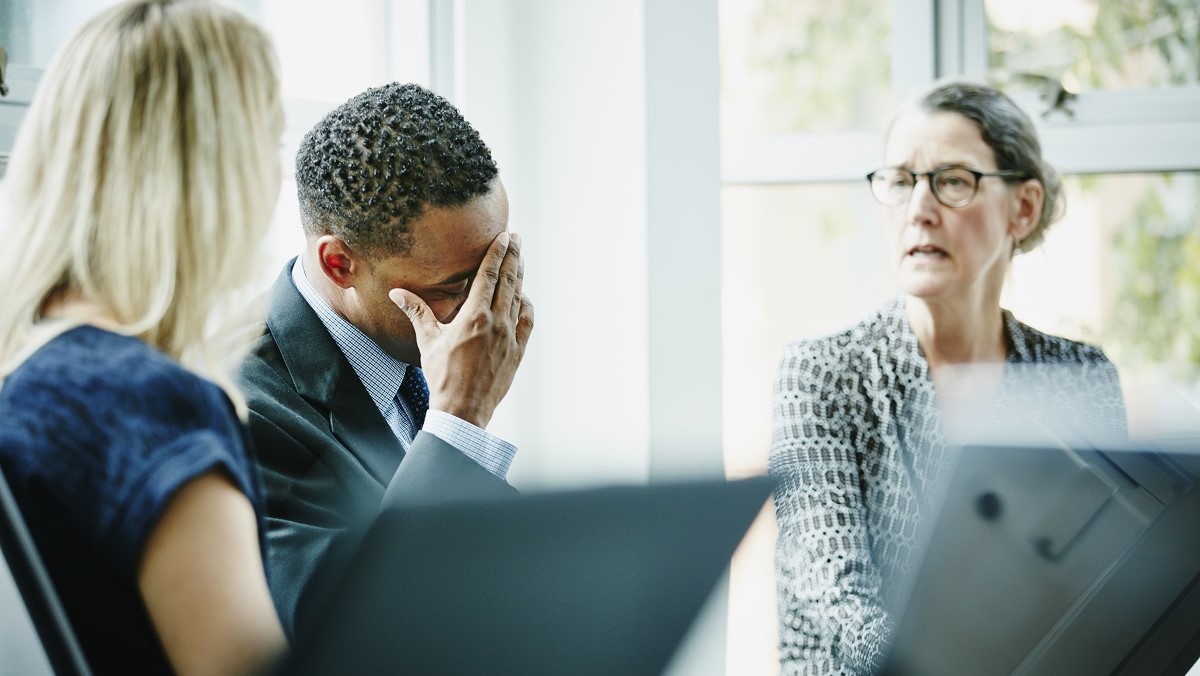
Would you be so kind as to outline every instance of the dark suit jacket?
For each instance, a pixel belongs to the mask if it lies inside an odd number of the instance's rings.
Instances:
[[[436,436],[420,431],[406,454],[347,360],[290,278],[295,258],[287,264],[269,293],[265,325],[238,369],[238,380],[248,400],[250,426],[267,495],[270,587],[285,630],[292,637],[307,623],[300,616],[319,611],[320,590],[336,572],[382,504],[516,495],[512,487]]]

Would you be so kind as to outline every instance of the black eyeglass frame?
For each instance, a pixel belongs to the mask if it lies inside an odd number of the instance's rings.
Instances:
[[[984,172],[961,165],[952,164],[941,166],[926,172],[916,172],[900,167],[883,167],[873,171],[866,175],[871,193],[875,200],[885,206],[892,207],[901,206],[910,200],[918,182],[923,176],[928,178],[932,194],[939,203],[950,208],[962,208],[970,204],[978,192],[980,180],[985,177],[998,177],[1014,180],[1028,180],[1032,178],[1027,172],[1011,170],[992,172]],[[972,191],[968,197],[958,203],[954,203],[944,200],[938,191],[936,177],[949,170],[961,170],[969,173],[975,178]],[[880,198],[874,187],[874,176],[884,170],[904,172],[912,176],[912,183],[903,199],[894,203],[890,203]]]

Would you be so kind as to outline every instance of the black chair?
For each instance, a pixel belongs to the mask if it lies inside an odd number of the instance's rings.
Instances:
[[[5,477],[0,470],[0,550],[11,572],[12,577],[23,600],[51,667],[58,676],[89,676],[91,673],[35,546]]]

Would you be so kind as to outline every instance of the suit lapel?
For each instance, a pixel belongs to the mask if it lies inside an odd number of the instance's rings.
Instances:
[[[291,279],[292,265],[298,262],[293,258],[286,266],[272,288],[268,307],[267,325],[275,340],[298,393],[321,409],[328,411],[331,432],[381,486],[387,486],[404,456],[403,448],[392,432],[355,372],[308,303],[295,287]]]
[[[387,486],[405,454],[403,448],[348,362],[342,372],[338,387],[333,394],[333,404],[330,410],[330,421],[332,433],[352,452],[383,488]],[[339,351],[338,355],[344,363],[344,357]]]

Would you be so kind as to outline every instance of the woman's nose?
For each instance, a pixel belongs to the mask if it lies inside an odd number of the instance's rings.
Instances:
[[[922,225],[931,225],[936,221],[937,211],[939,204],[933,193],[931,179],[927,176],[922,176],[917,178],[908,202],[906,206],[908,212],[907,216],[910,223]]]

